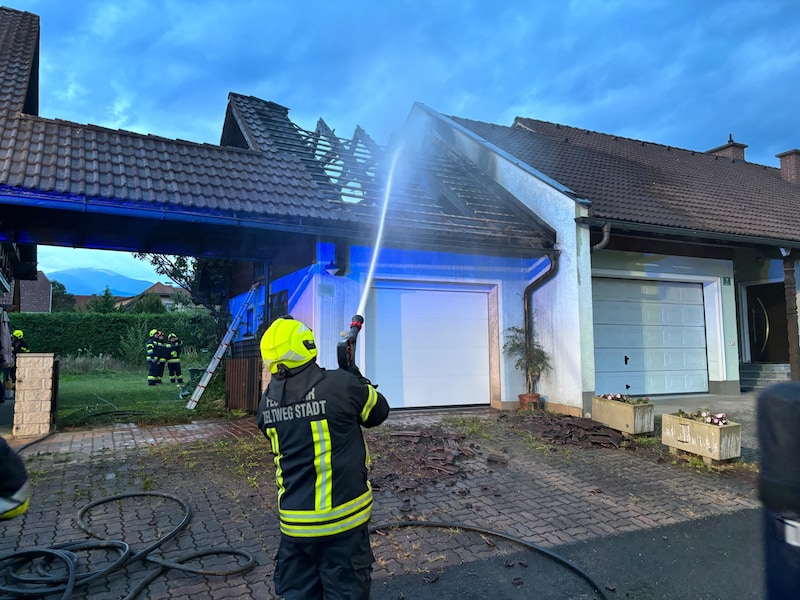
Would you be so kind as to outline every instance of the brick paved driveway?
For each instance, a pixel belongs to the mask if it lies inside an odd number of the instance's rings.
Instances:
[[[444,478],[421,489],[399,492],[377,489],[373,523],[379,530],[373,537],[376,562],[373,580],[377,596],[390,576],[412,573],[431,580],[431,597],[448,597],[435,587],[436,574],[448,567],[520,552],[519,544],[470,532],[433,528],[390,529],[379,524],[409,519],[453,523],[500,531],[546,548],[757,508],[755,478],[738,474],[698,472],[667,460],[651,460],[631,451],[606,449],[533,449],[478,439],[474,456],[460,460],[461,476]],[[187,528],[153,554],[168,559],[198,548],[228,546],[253,553],[258,564],[246,573],[218,577],[188,574],[170,570],[151,583],[140,598],[177,599],[272,598],[272,557],[279,538],[273,490],[265,469],[267,447],[250,417],[245,419],[153,428],[118,426],[88,431],[57,433],[23,450],[34,487],[31,510],[22,518],[0,524],[0,557],[21,550],[88,538],[75,524],[77,512],[91,501],[119,494],[155,490],[176,495],[190,504],[194,515]],[[97,509],[87,516],[108,537],[124,539],[137,551],[180,519],[179,505],[150,497],[138,498]],[[90,584],[72,597],[123,598],[153,565],[139,563]],[[389,427],[421,427],[436,421],[437,415],[417,417],[392,414]],[[509,572],[508,596],[500,589],[496,598],[532,597],[529,584],[511,585],[515,573]],[[229,567],[239,559],[220,556],[200,560],[208,568]],[[508,464],[487,461],[488,454],[505,451]],[[88,556],[86,564],[99,565],[103,557]]]

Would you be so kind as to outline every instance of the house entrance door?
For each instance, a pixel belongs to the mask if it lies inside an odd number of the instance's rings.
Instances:
[[[789,359],[788,337],[784,286],[783,282],[747,286],[749,346],[751,362],[772,363],[788,363]]]

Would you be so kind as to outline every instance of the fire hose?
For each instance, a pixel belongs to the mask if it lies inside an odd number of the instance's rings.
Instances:
[[[610,600],[601,587],[587,572],[568,560],[545,548],[506,533],[457,522],[413,521],[396,521],[381,523],[370,527],[370,532],[376,533],[383,529],[415,527],[437,528],[449,530],[455,529],[474,532],[510,541],[538,553],[542,554],[574,572],[592,586],[594,591],[598,593],[603,600]]]
[[[104,498],[88,504],[79,510],[76,521],[79,528],[99,541],[81,541],[61,543],[51,547],[26,550],[0,557],[0,572],[6,571],[6,577],[14,581],[16,585],[0,585],[0,593],[9,594],[13,597],[39,597],[61,592],[62,600],[69,598],[76,587],[83,586],[140,561],[157,565],[129,593],[124,600],[133,600],[157,577],[171,569],[198,575],[223,576],[246,572],[256,565],[255,557],[248,551],[227,547],[208,548],[185,553],[170,561],[149,555],[173,538],[188,526],[192,513],[190,505],[179,497],[161,492],[138,492]],[[177,503],[183,511],[183,518],[176,527],[135,554],[127,542],[109,539],[92,530],[85,520],[87,513],[97,506],[132,497],[160,497]],[[114,551],[118,556],[107,566],[101,569],[78,572],[77,550],[90,552],[96,550]],[[188,566],[187,562],[198,558],[216,555],[229,555],[241,557],[245,562],[224,570],[210,570]],[[62,563],[65,574],[52,568],[55,562]]]

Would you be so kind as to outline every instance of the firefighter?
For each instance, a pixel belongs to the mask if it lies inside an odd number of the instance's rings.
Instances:
[[[20,515],[27,511],[29,504],[29,484],[26,470],[24,464],[19,456],[8,444],[4,438],[0,437],[0,520],[7,520]]]
[[[182,384],[183,382],[180,357],[182,352],[182,343],[176,334],[170,333],[167,339],[167,364],[171,383],[175,383]]]
[[[11,344],[12,351],[12,355],[14,366],[11,367],[9,371],[10,378],[12,382],[16,382],[16,358],[19,353],[28,353],[31,351],[24,338],[24,332],[18,329],[13,331],[12,336],[13,336]]]
[[[317,350],[313,334],[306,325],[290,317],[276,319],[263,335],[260,344],[262,356],[272,375],[258,408],[257,424],[268,440],[275,458],[281,538],[277,553],[274,579],[276,592],[288,600],[308,600],[330,598],[369,599],[373,558],[368,531],[373,499],[368,476],[369,458],[361,427],[376,427],[388,417],[389,407],[385,397],[356,370],[325,370],[316,364]]]
[[[164,332],[158,329],[155,339],[155,353],[157,361],[156,383],[161,385],[168,356],[167,344]]]
[[[148,373],[147,380],[149,386],[155,386],[158,382],[158,366],[159,362],[156,352],[158,329],[152,329],[149,333],[150,338],[147,340],[146,349],[148,368]]]

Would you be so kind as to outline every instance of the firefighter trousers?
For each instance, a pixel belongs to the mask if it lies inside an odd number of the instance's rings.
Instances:
[[[275,581],[276,592],[286,600],[368,600],[370,595],[372,565],[374,558],[370,545],[368,523],[352,530],[335,536],[319,538],[309,541],[282,535],[276,558]]]

